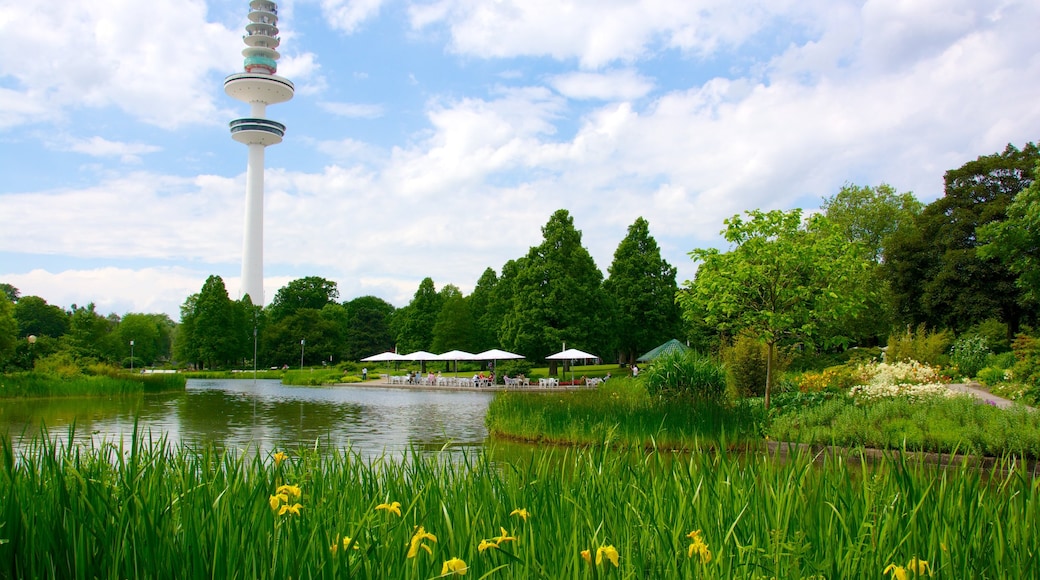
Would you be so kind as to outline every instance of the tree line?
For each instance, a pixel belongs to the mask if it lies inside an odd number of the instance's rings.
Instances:
[[[423,278],[410,302],[400,309],[372,295],[341,302],[336,283],[317,276],[294,280],[279,290],[269,306],[259,309],[248,298],[231,300],[220,276],[212,276],[182,304],[179,325],[158,314],[100,315],[91,304],[65,310],[34,296],[21,297],[11,285],[0,284],[0,362],[6,369],[25,368],[33,358],[53,353],[126,365],[132,360],[128,341],[134,340],[133,362],[139,365],[174,364],[205,368],[248,366],[312,365],[358,359],[382,351],[511,349],[536,362],[567,344],[623,363],[673,337],[706,349],[716,349],[742,333],[752,336],[772,352],[777,348],[828,350],[883,343],[890,333],[921,326],[1009,339],[1037,324],[1040,281],[1040,192],[1036,180],[1040,150],[1031,142],[1020,149],[1010,144],[1001,152],[982,156],[944,174],[944,195],[928,205],[886,184],[872,186],[848,185],[822,202],[821,211],[805,217],[800,210],[749,211],[724,221],[725,249],[694,249],[689,255],[699,265],[695,278],[678,286],[675,268],[664,260],[644,218],[636,219],[618,246],[606,276],[597,268],[567,210],[557,210],[542,228],[543,240],[524,255],[484,271],[468,296],[450,282],[437,289],[432,277]]]

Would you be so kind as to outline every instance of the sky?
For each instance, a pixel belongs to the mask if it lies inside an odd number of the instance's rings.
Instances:
[[[285,141],[266,150],[264,303],[291,280],[313,275],[337,282],[341,301],[372,294],[404,307],[426,277],[469,293],[486,268],[500,269],[543,241],[541,229],[556,210],[567,209],[604,278],[627,228],[642,216],[681,283],[697,272],[688,254],[693,248],[725,247],[722,220],[750,209],[814,209],[845,185],[890,185],[927,203],[942,195],[943,173],[978,157],[1040,139],[1040,3],[1030,0],[769,0],[290,0],[279,2],[280,74],[295,83],[295,98],[267,108],[267,117],[287,125]],[[228,121],[249,115],[248,107],[223,93],[224,77],[240,72],[248,0],[106,0],[102,2],[0,0],[0,248],[0,281],[65,308],[93,302],[101,314],[164,313],[179,321],[179,307],[212,275],[221,275],[232,299],[239,299],[247,149],[229,137]]]

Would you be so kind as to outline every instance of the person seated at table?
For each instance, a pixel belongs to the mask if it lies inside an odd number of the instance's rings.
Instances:
[[[607,380],[611,378],[611,374],[608,372],[602,380],[605,382]]]
[[[577,384],[586,384],[587,381],[586,376],[582,375],[579,379]]]

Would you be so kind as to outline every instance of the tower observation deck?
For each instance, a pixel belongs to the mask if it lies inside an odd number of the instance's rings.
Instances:
[[[294,95],[294,84],[287,79],[276,75],[279,54],[276,50],[280,44],[276,3],[269,0],[251,0],[244,40],[246,47],[242,51],[245,72],[228,76],[224,83],[225,92],[234,99],[250,104],[250,117],[236,119],[230,122],[231,137],[249,147],[246,183],[245,233],[243,244],[242,283],[241,296],[249,295],[253,304],[263,306],[263,233],[264,151],[267,146],[282,142],[286,128],[283,124],[266,118],[266,106],[289,101]]]

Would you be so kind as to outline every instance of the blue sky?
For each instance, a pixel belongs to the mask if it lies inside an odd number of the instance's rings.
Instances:
[[[527,254],[552,212],[566,208],[605,277],[616,247],[637,217],[643,216],[681,282],[695,275],[689,249],[721,245],[722,220],[747,209],[813,209],[844,184],[888,184],[928,202],[942,194],[942,173],[976,157],[1040,138],[1040,4],[1028,1],[924,1],[538,0],[296,0],[278,3],[282,42],[278,73],[296,83],[295,99],[268,108],[267,116],[288,126],[285,142],[266,150],[265,299],[293,278],[317,275],[337,282],[343,299],[372,294],[405,306],[424,276],[469,292],[483,271]],[[248,107],[223,94],[223,77],[240,71],[247,0],[0,2],[0,280],[62,307],[94,301],[102,313],[165,312],[177,320],[179,305],[213,273],[222,276],[233,299],[239,296],[246,149],[228,136],[227,121],[248,115]]]

